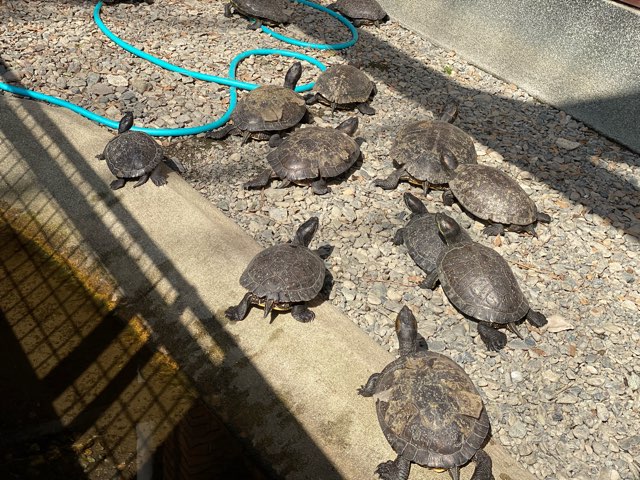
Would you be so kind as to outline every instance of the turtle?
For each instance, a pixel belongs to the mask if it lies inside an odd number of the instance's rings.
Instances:
[[[378,25],[388,19],[388,15],[379,4],[376,0],[339,0],[327,7],[333,10],[337,11],[346,17],[357,27],[368,24]]]
[[[286,0],[232,0],[224,6],[224,16],[228,18],[232,17],[233,13],[236,12],[252,20],[252,23],[247,26],[248,29],[255,30],[259,29],[263,23],[272,26],[289,23],[291,18],[290,2]]]
[[[398,130],[391,151],[394,156],[394,164],[397,169],[385,179],[375,179],[374,184],[385,189],[396,189],[401,179],[422,187],[426,196],[430,189],[435,188],[440,189],[445,188],[452,176],[451,167],[464,164],[477,164],[477,155],[473,140],[466,132],[451,124],[457,116],[457,105],[451,103],[445,109],[439,120],[423,120],[409,123],[404,125]]]
[[[310,184],[315,194],[322,195],[331,191],[325,182],[327,178],[338,176],[346,171],[357,161],[361,154],[360,149],[361,138],[355,139],[351,138],[358,126],[357,116],[344,121],[335,128],[308,127],[294,132],[281,142],[278,147],[267,155],[267,160],[271,168],[266,169],[256,177],[243,185],[244,188],[258,188],[266,186],[272,178],[279,178],[283,181],[278,188],[286,187],[293,183],[304,185]]]
[[[295,62],[288,70],[285,76],[284,86],[265,85],[249,92],[239,100],[231,116],[231,123],[217,130],[207,133],[206,137],[220,140],[230,134],[243,136],[243,146],[250,137],[259,140],[268,140],[272,142],[280,138],[279,132],[291,129],[305,119],[308,113],[303,97],[296,93],[294,89],[302,73],[302,66],[300,62]]]
[[[524,319],[536,327],[542,327],[548,322],[544,314],[531,309],[507,261],[496,251],[479,243],[471,241],[454,219],[443,213],[436,213],[436,222],[440,233],[444,239],[446,246],[438,261],[437,269],[425,278],[424,285],[431,289],[435,289],[438,281],[452,304],[466,316],[478,321],[478,333],[488,349],[494,351],[502,349],[506,344],[507,336],[496,328],[504,326],[522,339],[521,335],[514,324]]]
[[[490,431],[490,421],[481,396],[470,378],[460,366],[447,356],[418,347],[417,321],[408,306],[403,306],[396,318],[395,327],[399,342],[399,357],[387,365],[381,372],[373,374],[363,386],[358,389],[359,395],[375,398],[378,421],[388,442],[397,454],[396,459],[379,464],[375,472],[384,480],[408,480],[412,463],[441,471],[448,471],[453,480],[460,480],[460,468],[472,460],[477,464],[471,480],[493,480],[491,457],[482,449]]]
[[[456,170],[452,172],[453,179],[449,183],[449,189],[443,192],[442,200],[445,205],[450,206],[457,200],[461,207],[473,216],[490,223],[482,231],[487,236],[501,235],[506,230],[522,233],[526,232],[537,237],[535,227],[538,222],[547,223],[551,222],[551,218],[547,213],[539,212],[534,202],[513,178],[499,169],[490,166],[478,164],[450,165]]]
[[[278,244],[261,251],[251,261],[240,277],[240,284],[248,291],[237,306],[230,307],[224,312],[227,318],[234,321],[241,321],[246,317],[252,305],[264,306],[264,318],[273,310],[284,311],[290,310],[294,319],[304,323],[311,322],[316,316],[305,303],[313,299],[330,284],[331,278],[326,269],[323,259],[330,255],[331,247],[324,246],[316,250],[310,250],[308,246],[319,225],[319,217],[312,217],[300,226],[291,242]]]
[[[307,106],[319,102],[331,106],[332,114],[336,108],[346,109],[357,108],[362,114],[371,115],[375,114],[375,110],[368,103],[375,95],[377,91],[375,85],[364,72],[353,66],[346,64],[340,64],[329,67],[319,75],[314,87],[316,93],[305,96]]]
[[[139,179],[133,188],[143,185],[150,178],[155,185],[160,186],[167,184],[166,175],[161,171],[163,163],[179,173],[185,173],[185,167],[176,159],[166,157],[161,146],[150,136],[143,132],[130,130],[133,125],[134,120],[132,112],[126,112],[119,123],[118,135],[107,143],[102,154],[96,155],[98,160],[105,160],[110,171],[118,178],[110,183],[110,189],[115,190],[122,188],[128,180]]]
[[[396,245],[405,244],[410,256],[423,271],[429,275],[437,270],[438,260],[447,246],[439,233],[434,213],[430,213],[422,201],[409,192],[404,192],[403,199],[412,214],[406,226],[397,230],[392,241]],[[468,234],[461,228],[461,235],[470,240]]]

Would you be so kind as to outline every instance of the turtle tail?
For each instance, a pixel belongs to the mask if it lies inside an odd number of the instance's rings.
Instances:
[[[264,314],[263,318],[266,318],[271,312],[275,303],[276,302],[272,299],[266,299],[265,301],[264,310]]]

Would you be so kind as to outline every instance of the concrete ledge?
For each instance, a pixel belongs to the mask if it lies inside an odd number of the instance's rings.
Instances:
[[[602,133],[640,153],[640,125],[637,120],[640,109],[640,42],[640,11],[606,0],[576,0],[572,1],[538,0],[519,2],[499,0],[379,0],[390,15],[404,25],[443,46],[456,51],[467,60],[496,75],[518,85],[536,97],[563,110]]]
[[[110,279],[101,287],[105,296],[115,298],[146,320],[158,345],[171,355],[234,432],[246,442],[279,479],[371,479],[377,463],[395,457],[378,426],[373,400],[356,396],[356,390],[371,374],[383,367],[393,358],[329,303],[314,307],[316,322],[301,325],[288,315],[279,315],[271,325],[255,309],[246,321],[232,324],[223,319],[222,312],[245,293],[238,283],[241,272],[260,246],[176,175],[171,173],[168,186],[159,189],[150,184],[134,190],[130,185],[114,193],[107,187],[111,177],[105,164],[94,159],[112,135],[66,110],[0,95],[0,204],[4,218],[29,218],[23,225],[25,231],[34,231],[70,259],[75,268],[89,278],[99,266]],[[487,449],[493,458],[495,478],[526,480],[534,477],[518,467],[499,445],[491,442]],[[414,467],[411,479],[444,479],[445,475]],[[474,467],[464,468],[462,477],[468,479]],[[313,244],[322,243],[322,226]]]

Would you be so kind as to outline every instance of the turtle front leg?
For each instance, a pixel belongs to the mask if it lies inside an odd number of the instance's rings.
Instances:
[[[380,478],[382,480],[408,480],[411,466],[411,462],[401,456],[398,456],[395,461],[389,461],[379,464],[375,472]]]
[[[122,178],[118,178],[110,183],[110,188],[113,190],[117,190],[123,187],[126,183],[126,179]]]
[[[436,287],[438,279],[438,273],[437,269],[431,272],[425,272],[427,273],[427,277],[419,284],[420,287],[424,289],[434,290]]]
[[[502,349],[506,345],[507,341],[507,336],[502,332],[494,328],[483,323],[478,323],[478,332],[482,340],[485,344],[488,350],[493,351],[498,351]]]
[[[537,327],[541,327],[547,324],[547,320],[545,315],[530,308],[526,316],[526,320],[532,325]]]
[[[104,161],[106,158],[104,154],[105,153],[102,153],[95,156],[95,158],[99,160]]]
[[[492,458],[482,449],[477,451],[472,460],[477,464],[475,470],[470,480],[494,480],[494,477],[492,473]]]
[[[374,395],[377,385],[377,383],[382,373],[376,373],[371,375],[365,385],[358,388],[357,393],[364,397],[371,397]]]
[[[167,177],[165,173],[161,170],[161,165],[159,165],[150,173],[149,177],[153,183],[157,186],[162,186],[167,184]],[[141,179],[133,186],[136,187],[140,184]]]
[[[396,232],[393,238],[392,243],[395,245],[400,245],[404,243],[404,228],[399,228]]]
[[[233,307],[229,307],[225,312],[225,317],[233,321],[240,321],[245,319],[251,307],[251,299],[252,295],[251,292],[247,292],[241,301],[237,306]]]
[[[257,188],[261,188],[266,186],[269,182],[272,176],[272,169],[267,168],[257,176],[243,184],[243,189]]]
[[[233,16],[232,7],[231,3],[227,3],[224,7],[224,15],[226,18],[230,18]]]
[[[206,138],[210,138],[216,140],[220,140],[225,138],[229,135],[237,134],[238,130],[234,125],[228,124],[223,127],[213,131],[207,132],[205,135]]]
[[[450,189],[448,189],[442,192],[442,201],[445,206],[452,206],[455,202],[455,197],[453,193]]]
[[[502,224],[496,223],[495,224],[491,224],[485,227],[482,231],[486,236],[494,236],[503,235],[504,233],[504,227]]]
[[[386,190],[395,189],[398,185],[401,178],[405,173],[404,168],[398,168],[385,179],[377,179],[374,181],[374,185],[378,186]]]
[[[329,257],[333,251],[334,247],[330,245],[324,245],[313,251],[320,257],[320,258],[325,259]]]
[[[325,180],[321,178],[311,183],[311,187],[313,191],[316,195],[323,195],[329,193],[331,190],[327,185]]]
[[[246,29],[253,30],[255,30],[253,31],[260,29],[262,26],[262,22],[263,21],[256,19],[246,27],[248,28]]]
[[[271,135],[268,142],[269,146],[273,148],[278,147],[284,140],[280,134],[276,133],[276,134]]]
[[[375,109],[365,102],[356,105],[356,108],[364,115],[373,115],[376,113]]]
[[[294,319],[302,323],[308,323],[314,320],[315,314],[307,307],[305,303],[300,303],[302,304],[297,304],[292,307],[291,313]]]

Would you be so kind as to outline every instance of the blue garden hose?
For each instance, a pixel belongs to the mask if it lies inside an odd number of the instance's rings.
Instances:
[[[99,0],[94,9],[93,18],[99,29],[110,39],[120,47],[137,56],[168,70],[182,74],[200,80],[230,86],[230,98],[228,110],[218,120],[204,125],[193,127],[162,129],[147,128],[134,126],[132,130],[141,131],[153,136],[174,136],[193,135],[211,130],[220,127],[228,121],[237,102],[237,89],[252,90],[260,85],[235,80],[235,75],[238,64],[244,59],[252,55],[279,55],[294,58],[308,62],[317,67],[322,71],[326,69],[325,65],[316,59],[307,55],[287,50],[273,49],[258,49],[245,51],[234,57],[229,66],[228,77],[220,77],[182,68],[140,50],[120,38],[108,29],[99,16],[103,1]],[[75,104],[56,97],[0,82],[0,90],[30,98],[43,101],[69,109],[93,121],[114,129],[118,128],[119,122],[103,117]],[[342,16],[325,7],[306,0],[293,0],[329,14],[349,28],[352,36],[351,41],[335,44],[316,44],[304,42],[279,34],[266,27],[262,26],[262,31],[281,41],[306,48],[339,50],[350,47],[355,44],[358,38],[357,31],[353,25]],[[307,91],[313,88],[314,83],[297,86],[295,90],[299,92]]]

